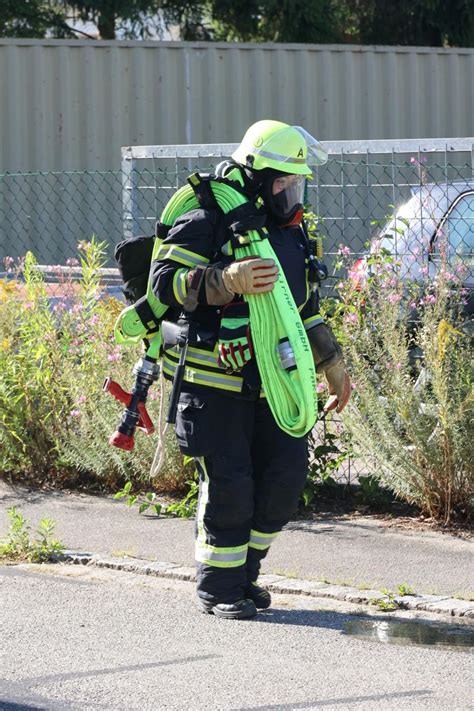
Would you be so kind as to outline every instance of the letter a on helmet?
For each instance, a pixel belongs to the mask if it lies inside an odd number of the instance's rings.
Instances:
[[[245,134],[241,143],[231,157],[238,163],[256,171],[268,168],[283,172],[300,175],[311,175],[313,167],[327,163],[327,153],[319,142],[304,129],[298,126],[291,126],[285,123],[273,120],[263,120],[251,125]]]

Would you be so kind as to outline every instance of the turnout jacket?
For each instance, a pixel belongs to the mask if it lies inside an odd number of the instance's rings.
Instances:
[[[231,231],[225,227],[222,213],[217,209],[197,209],[180,216],[170,230],[151,266],[151,280],[153,291],[162,303],[170,307],[166,318],[176,322],[180,316],[187,293],[187,276],[190,270],[198,266],[218,265],[225,266],[234,260]],[[187,353],[184,380],[191,384],[219,389],[238,396],[257,398],[260,393],[260,379],[254,358],[241,371],[229,373],[218,365],[218,336],[223,306],[208,305],[203,283],[198,296],[198,305],[194,312],[188,316],[193,326],[194,339],[190,341]],[[317,291],[313,290],[308,280],[308,239],[301,226],[280,227],[267,222],[268,237],[282,268],[306,329],[310,329],[323,321],[319,311]],[[178,362],[177,347],[166,350],[163,356],[163,371],[168,380],[172,378]]]

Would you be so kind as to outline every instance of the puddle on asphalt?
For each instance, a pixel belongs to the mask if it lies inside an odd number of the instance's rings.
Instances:
[[[382,643],[408,645],[436,646],[464,651],[470,651],[474,646],[474,628],[462,625],[441,624],[410,621],[390,620],[363,620],[357,619],[346,622],[343,627],[343,634],[354,636],[363,639],[372,639]]]

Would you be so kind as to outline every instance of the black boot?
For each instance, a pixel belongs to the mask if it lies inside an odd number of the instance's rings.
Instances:
[[[209,614],[214,614],[216,617],[226,619],[249,619],[255,617],[257,610],[255,603],[250,599],[242,599],[232,603],[218,603],[218,604],[198,598],[198,603],[202,611]]]
[[[245,594],[248,599],[252,600],[255,604],[256,608],[261,609],[266,609],[270,607],[271,603],[271,596],[269,592],[263,588],[258,586],[255,581],[249,584],[245,590]]]

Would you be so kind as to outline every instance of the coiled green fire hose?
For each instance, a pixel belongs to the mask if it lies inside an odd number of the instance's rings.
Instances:
[[[313,357],[304,326],[281,267],[277,281],[272,292],[244,296],[249,305],[253,344],[265,395],[278,426],[289,435],[300,437],[306,434],[313,426],[317,417],[316,377]],[[199,208],[198,200],[191,186],[187,185],[176,192],[165,207],[160,222],[172,226],[178,217],[191,210]],[[246,237],[246,243],[236,249],[236,258],[255,256],[273,260],[278,264],[278,259],[268,239],[262,239],[258,231],[249,231]],[[247,199],[231,186],[211,180],[210,185],[219,207],[225,214],[245,203]],[[281,361],[279,347],[287,339],[294,358],[292,367],[284,369]],[[153,258],[160,245],[156,243]]]

